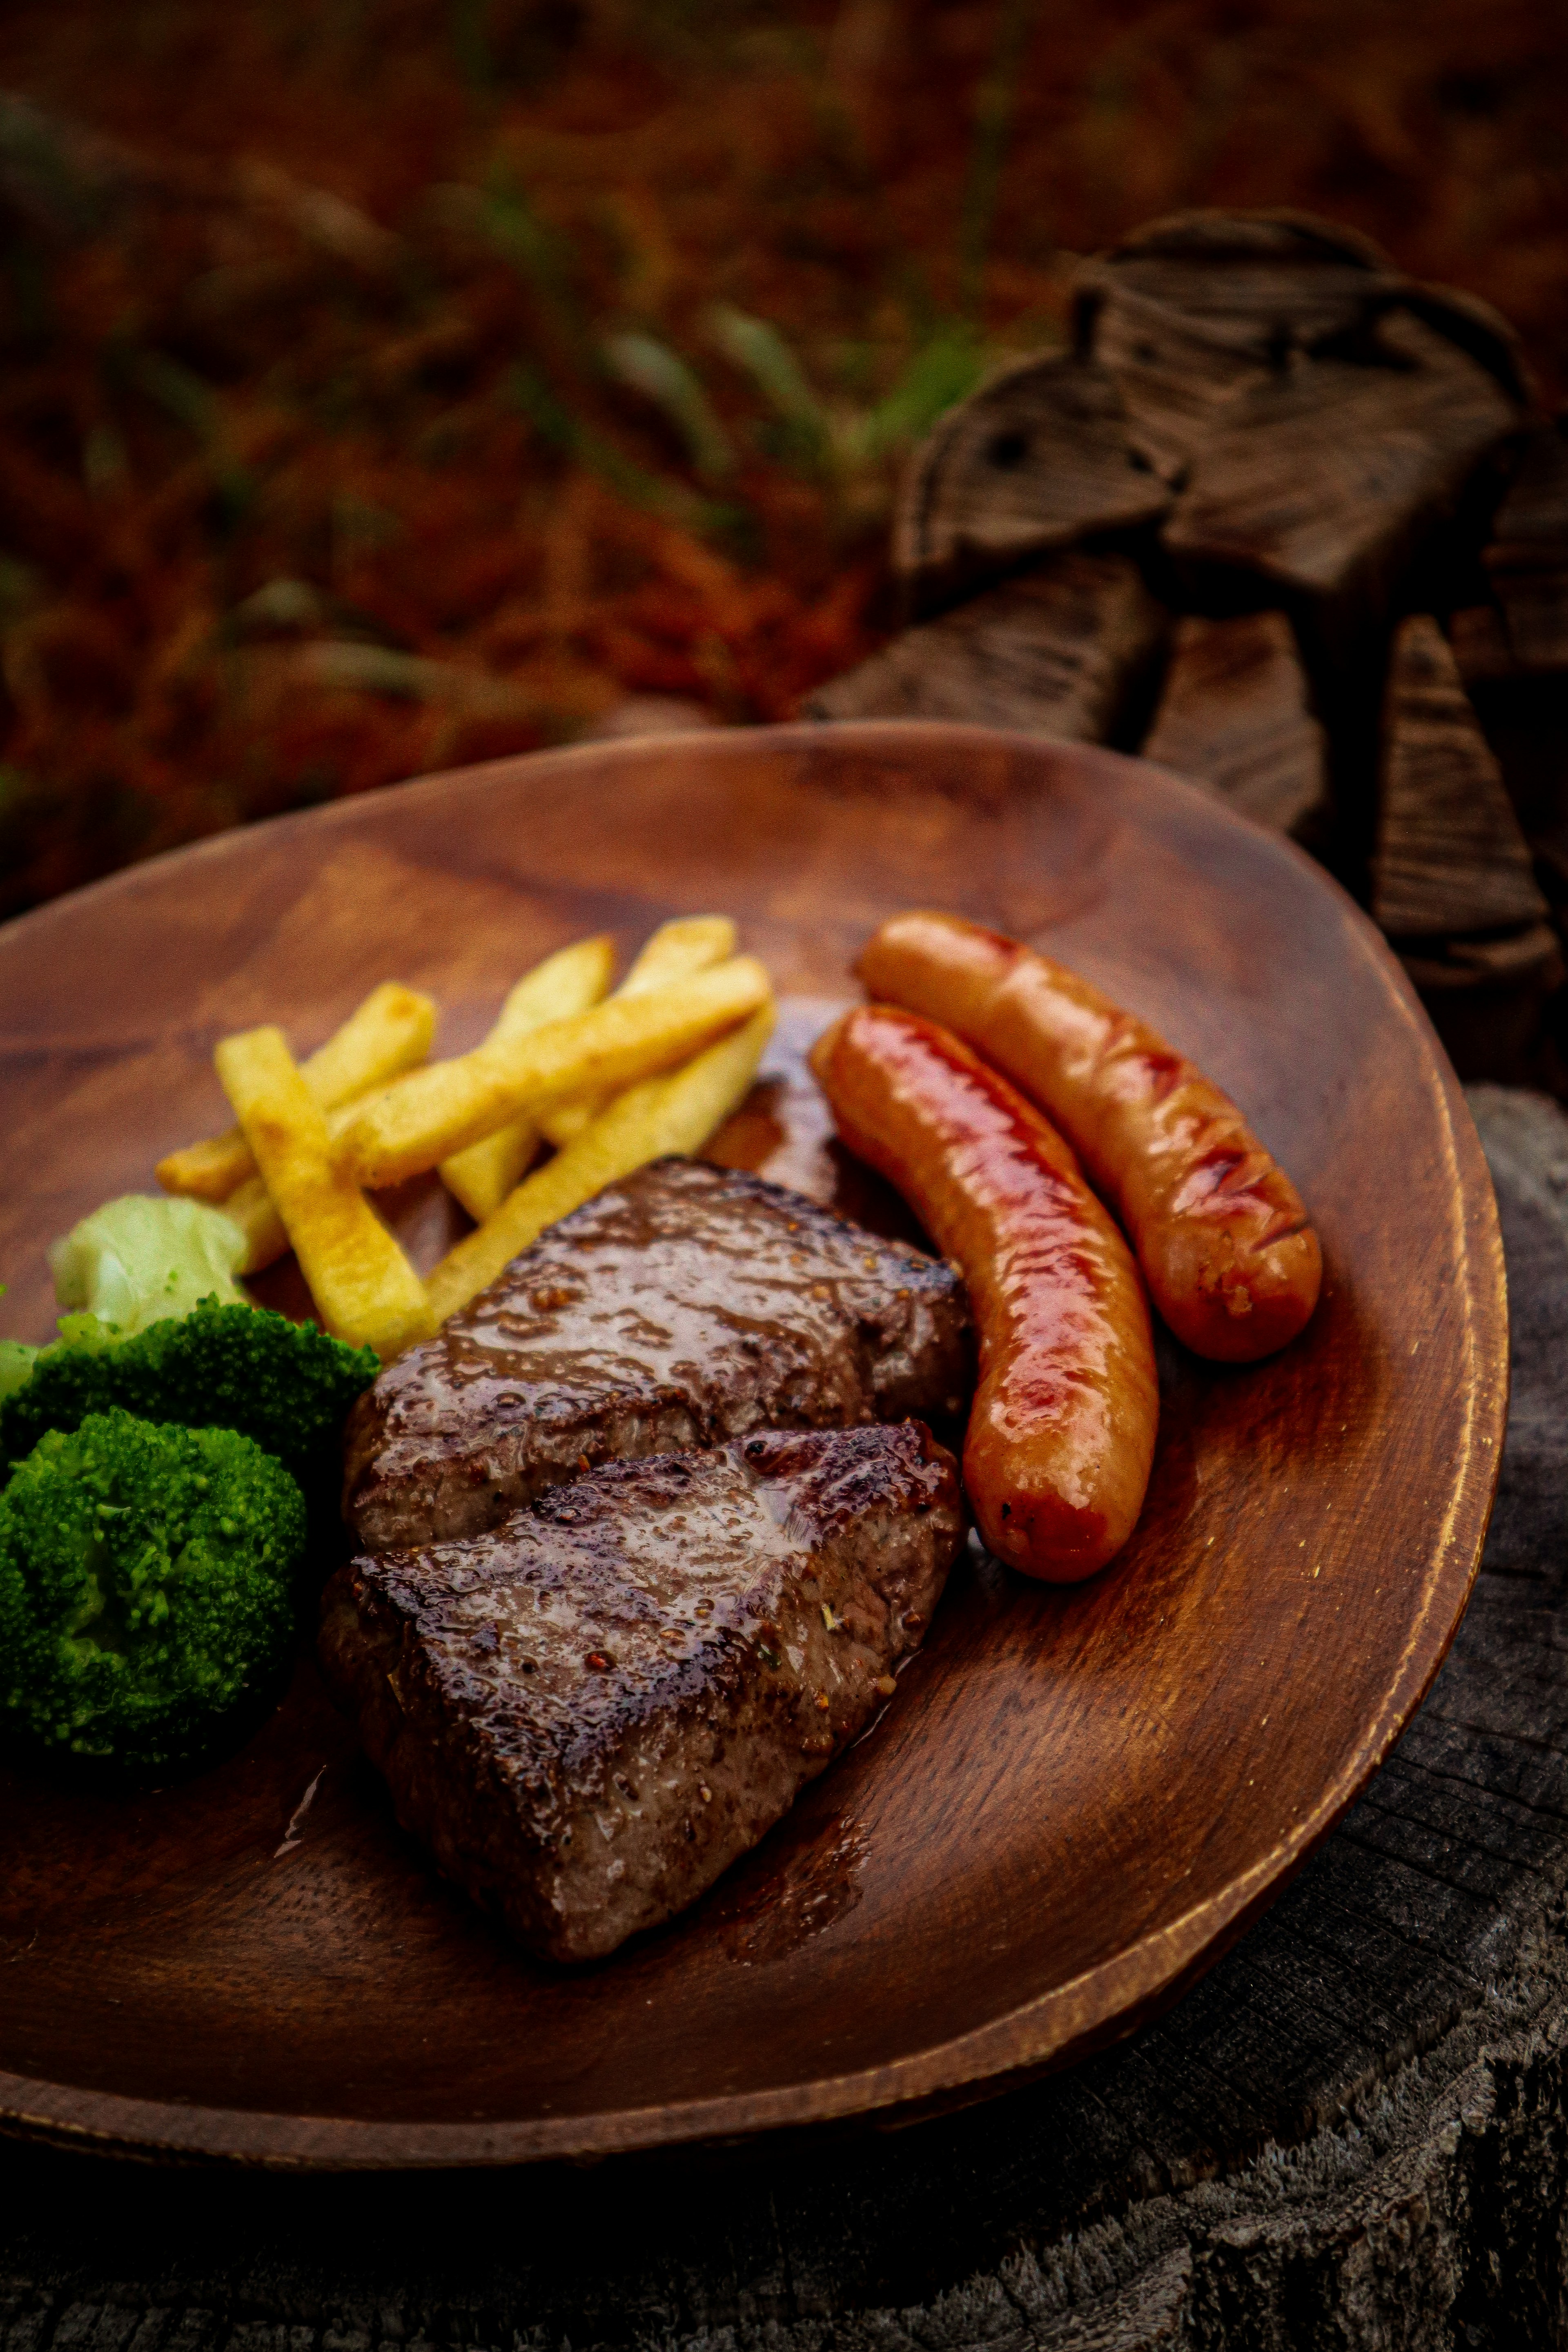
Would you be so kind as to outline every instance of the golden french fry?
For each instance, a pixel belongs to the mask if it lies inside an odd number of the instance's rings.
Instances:
[[[289,1236],[259,1172],[247,1180],[220,1205],[247,1235],[247,1256],[238,1270],[243,1276],[258,1273],[288,1253],[290,1246]],[[350,1120],[363,1108],[388,1090],[382,1083],[326,1114],[329,1140],[335,1150]]]
[[[638,995],[727,960],[736,952],[736,925],[728,916],[709,916],[672,919],[658,927],[645,943],[616,992],[619,998]],[[548,1141],[559,1147],[574,1139],[608,1099],[602,1097],[563,1104],[541,1116],[539,1129]]]
[[[605,995],[614,970],[614,948],[608,934],[579,941],[542,961],[511,988],[486,1043],[527,1034],[548,1023],[586,1010]],[[525,1172],[538,1148],[539,1131],[531,1120],[518,1119],[439,1163],[440,1178],[476,1222],[491,1214]]]
[[[245,1277],[260,1272],[285,1255],[290,1246],[289,1236],[259,1172],[240,1184],[222,1204],[223,1212],[239,1226],[247,1242],[247,1254],[237,1271]]]
[[[325,1114],[294,1064],[281,1031],[266,1025],[226,1039],[216,1048],[216,1067],[326,1327],[342,1339],[373,1347],[384,1360],[435,1328],[425,1285],[334,1154]]]
[[[641,1082],[617,1096],[573,1142],[519,1185],[493,1215],[458,1243],[435,1268],[426,1286],[433,1310],[441,1323],[487,1286],[540,1233],[611,1183],[655,1158],[697,1152],[744,1098],[774,1024],[774,1006],[770,999],[742,1026],[671,1073]]]
[[[398,983],[386,982],[373,991],[343,1024],[300,1066],[300,1074],[313,1099],[324,1109],[331,1109],[426,1060],[434,1034],[437,1009],[432,998]],[[239,1127],[170,1154],[154,1171],[164,1190],[221,1203],[257,1173],[255,1160]]]
[[[415,1072],[397,1081],[375,1104],[356,1113],[342,1140],[345,1160],[361,1183],[377,1189],[419,1172],[525,1113],[531,1116],[564,1098],[620,1088],[679,1063],[753,1013],[771,994],[766,970],[753,958],[739,957],[637,998],[615,998],[519,1038],[488,1042],[463,1056]]]
[[[434,998],[399,983],[387,982],[375,988],[337,1032],[302,1063],[300,1072],[311,1094],[325,1109],[331,1109],[416,1066],[429,1052],[438,1012]]]

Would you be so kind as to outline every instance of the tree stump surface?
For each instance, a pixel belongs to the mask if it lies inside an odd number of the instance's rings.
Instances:
[[[367,2352],[379,2344],[568,2347],[654,2343],[693,2352],[1268,2352],[1279,2347],[1532,2348],[1568,2338],[1568,1117],[1538,1095],[1483,1087],[1470,1097],[1498,1183],[1512,1299],[1514,1386],[1500,1491],[1475,1598],[1426,1703],[1362,1801],[1255,1929],[1164,2018],[1079,2068],[991,2104],[900,2131],[784,2138],[745,2148],[525,2172],[308,2179],[132,2166],[16,2145],[0,2150],[0,2327],[6,2352]]]
[[[905,634],[853,672],[829,684],[808,700],[805,715],[829,719],[882,717],[965,719],[1095,742],[1113,738],[1162,649],[1169,617],[1145,586],[1137,565],[1123,554],[1071,550]]]
[[[1137,529],[1164,518],[1172,495],[1131,439],[1117,380],[1108,369],[1069,354],[1041,361],[1032,358],[1004,373],[937,426],[895,516],[893,559],[917,612],[935,608],[964,589],[1089,535]]]
[[[1547,673],[1568,668],[1568,436],[1562,418],[1530,436],[1511,486],[1493,519],[1491,539],[1484,552],[1485,566],[1502,614],[1511,662],[1523,673]]]
[[[1268,611],[1218,619],[1186,614],[1177,625],[1158,707],[1142,755],[1204,784],[1244,814],[1274,829],[1298,835],[1322,816],[1327,786],[1325,734],[1311,710],[1309,688],[1289,620],[1282,612]]]
[[[1560,948],[1568,932],[1568,421],[1540,415],[1509,325],[1473,297],[1411,280],[1364,237],[1310,216],[1210,211],[1152,222],[1075,270],[1071,347],[1014,363],[942,419],[910,464],[893,524],[892,555],[913,627],[805,705],[812,717],[958,716],[1143,751],[1301,841],[1373,911],[1402,955],[1462,1076],[1541,1084],[1568,1098],[1568,998]],[[1443,673],[1437,724],[1422,718],[1408,631],[1418,624],[1426,670]],[[1117,593],[1067,595],[1079,566],[1121,566]],[[1173,623],[1139,643],[1135,615],[1154,606]]]
[[[1542,923],[1549,907],[1535,880],[1528,845],[1492,753],[1462,685],[1455,654],[1434,618],[1417,614],[1400,623],[1391,652],[1383,727],[1381,815],[1372,900],[1373,917],[1393,941],[1451,939]]]

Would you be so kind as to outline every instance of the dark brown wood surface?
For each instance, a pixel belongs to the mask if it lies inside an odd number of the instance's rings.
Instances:
[[[1530,436],[1510,488],[1493,519],[1492,537],[1485,551],[1485,566],[1502,614],[1511,663],[1525,675],[1568,671],[1568,433],[1561,417]]]
[[[910,631],[807,699],[807,715],[825,719],[882,718],[970,719],[1079,740],[1111,740],[1140,702],[1164,646],[1168,617],[1129,556],[1074,549],[1047,559],[1021,575]]]
[[[608,921],[627,945],[663,914],[727,905],[795,1003],[780,1059],[728,1140],[728,1153],[830,1197],[842,1168],[791,1059],[834,1000],[866,929],[896,906],[935,899],[1036,939],[1146,1013],[1231,1089],[1307,1193],[1331,1269],[1321,1314],[1293,1350],[1241,1375],[1164,1352],[1164,1427],[1147,1514],[1121,1563],[1074,1594],[1022,1586],[977,1559],[961,1575],[895,1708],[761,1849],[683,1921],[590,1973],[563,1978],[519,1960],[404,1841],[306,1661],[285,1704],[236,1757],[185,1787],[118,1798],[12,1774],[0,1793],[9,1834],[0,1943],[26,1955],[0,2010],[0,2104],[13,2126],[297,2163],[483,2162],[735,2132],[971,2095],[1081,2053],[1173,1996],[1279,1889],[1385,1754],[1442,1658],[1473,1576],[1496,1473],[1504,1398],[1505,1324],[1496,1217],[1471,1126],[1408,990],[1366,922],[1298,856],[1160,772],[1108,755],[951,729],[860,727],[607,747],[465,772],[220,841],[49,908],[0,933],[0,1107],[20,1151],[0,1212],[11,1329],[44,1325],[43,1241],[220,1115],[209,1049],[230,1026],[274,1017],[306,1048],[389,972],[437,991],[454,1045],[479,1033],[519,966],[576,932]],[[1402,1172],[1396,1197],[1364,1181],[1368,1129]],[[438,1242],[417,1187],[396,1208],[422,1255]]]
[[[1117,381],[1107,369],[1072,354],[1050,353],[1010,367],[948,415],[923,447],[921,464],[909,470],[894,522],[891,556],[913,611],[930,610],[972,585],[984,584],[1035,558],[1094,534],[1157,523],[1168,509],[1172,494],[1131,440]]]
[[[1163,530],[1164,545],[1176,562],[1193,569],[1219,565],[1254,572],[1314,601],[1334,635],[1379,613],[1422,540],[1452,515],[1479,461],[1520,425],[1520,406],[1484,367],[1419,318],[1391,312],[1371,332],[1368,351],[1352,360],[1323,354],[1243,390],[1194,456],[1188,482]]]
[[[808,715],[965,717],[1136,750],[1216,788],[1308,845],[1390,929],[1461,1075],[1542,1084],[1568,1096],[1568,1010],[1561,952],[1568,896],[1568,441],[1540,419],[1516,335],[1483,301],[1405,278],[1377,247],[1340,225],[1302,215],[1201,210],[1151,222],[1074,269],[1072,347],[1016,363],[945,416],[910,463],[895,518],[893,554],[917,627],[809,699]],[[1399,620],[1430,613],[1457,656],[1446,714],[1436,729],[1415,709],[1408,680],[1384,675]],[[1381,763],[1378,719],[1387,698],[1398,721]]]
[[[1075,278],[1079,355],[1100,364],[1121,388],[1130,437],[1177,494],[1161,534],[1164,548],[1201,587],[1213,570],[1258,574],[1310,603],[1325,636],[1337,641],[1382,605],[1401,567],[1455,509],[1478,462],[1521,423],[1526,404],[1517,341],[1506,322],[1474,299],[1404,279],[1374,245],[1341,226],[1300,215],[1193,212],[1152,223],[1079,267]]]
[[[913,613],[948,609],[814,697],[812,716],[967,716],[1134,749],[1231,793],[1262,820],[1293,833],[1379,914],[1389,913],[1440,1034],[1464,1072],[1568,1088],[1568,1028],[1558,947],[1568,908],[1568,443],[1537,416],[1516,336],[1474,297],[1407,279],[1376,247],[1339,225],[1301,215],[1206,211],[1154,220],[1074,270],[1073,348],[1016,364],[944,418],[910,466],[894,529],[894,554]],[[1404,717],[1389,760],[1377,759],[1386,657],[1399,619],[1429,612],[1450,635],[1458,665],[1443,728]],[[1143,644],[1133,573],[1172,618],[1162,643]],[[1500,894],[1522,914],[1477,912]]]
[[[1453,651],[1434,617],[1416,614],[1400,623],[1391,651],[1384,711],[1380,819],[1372,910],[1382,929],[1395,941],[1494,932],[1542,922],[1549,909],[1533,875],[1530,852],[1499,768],[1464,689]]]
[[[1327,783],[1325,733],[1310,709],[1309,688],[1290,620],[1281,612],[1265,612],[1216,619],[1187,614],[1177,623],[1159,702],[1142,756],[1209,786],[1231,805],[1256,821],[1292,835],[1323,814]]]
[[[1387,257],[1352,230],[1304,218],[1194,211],[1150,224],[1079,267],[1074,278],[1077,345],[1109,371],[1121,389],[1133,440],[1165,480],[1178,487],[1230,405],[1321,345],[1353,333],[1387,303],[1401,282]]]

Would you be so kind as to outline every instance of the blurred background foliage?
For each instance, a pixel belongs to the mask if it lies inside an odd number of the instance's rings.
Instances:
[[[742,0],[11,0],[0,22],[0,914],[219,827],[443,765],[571,739],[639,694],[685,698],[721,720],[777,719],[893,626],[884,541],[896,470],[913,441],[996,360],[1061,339],[1074,259],[1152,215],[1193,204],[1305,205],[1367,229],[1409,270],[1484,294],[1521,327],[1548,401],[1568,378],[1568,10],[1475,0],[850,0],[761,8]]]

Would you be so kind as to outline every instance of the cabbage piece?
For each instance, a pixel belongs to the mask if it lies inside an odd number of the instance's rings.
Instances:
[[[220,1305],[250,1306],[235,1278],[248,1246],[238,1225],[219,1209],[194,1198],[130,1195],[106,1203],[51,1244],[47,1255],[59,1306],[68,1310],[86,1311],[127,1338],[163,1319],[186,1316],[203,1297],[215,1297]]]

